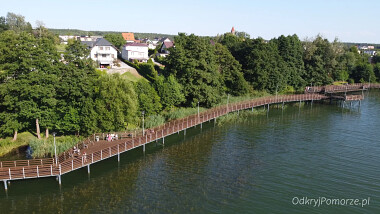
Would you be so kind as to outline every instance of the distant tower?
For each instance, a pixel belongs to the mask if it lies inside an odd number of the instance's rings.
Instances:
[[[231,34],[235,35],[235,31],[234,27],[232,27],[231,32]]]

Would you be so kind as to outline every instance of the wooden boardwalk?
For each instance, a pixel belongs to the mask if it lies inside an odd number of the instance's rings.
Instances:
[[[131,138],[124,138],[110,142],[102,140],[95,142],[95,135],[76,146],[81,150],[81,156],[72,156],[72,149],[59,155],[57,163],[54,158],[8,161],[0,162],[0,180],[3,180],[5,189],[7,189],[7,182],[13,180],[56,176],[60,185],[61,183],[61,175],[68,173],[81,168],[87,167],[88,173],[90,173],[90,165],[117,155],[120,162],[120,154],[138,147],[142,147],[145,152],[145,145],[156,140],[161,139],[165,143],[165,137],[183,131],[186,135],[186,129],[190,128],[211,120],[215,120],[219,117],[232,112],[263,106],[279,103],[314,101],[328,99],[331,98],[323,94],[313,93],[306,93],[308,94],[288,95],[264,97],[238,103],[234,103],[213,108],[198,114],[192,115],[185,118],[175,120],[154,128],[146,130],[145,134],[138,135]],[[380,88],[380,84],[375,85],[373,84],[369,87],[377,86],[373,88]],[[364,86],[354,86],[359,88]]]

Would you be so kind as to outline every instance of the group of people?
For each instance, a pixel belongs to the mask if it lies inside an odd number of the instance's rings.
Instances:
[[[74,145],[73,152],[73,156],[80,156],[81,155],[80,150],[80,149],[75,146]],[[86,162],[87,162],[87,156],[86,152],[82,152],[84,153],[82,154],[84,158],[83,161]]]
[[[150,129],[152,130],[149,129],[147,130],[146,130],[145,134],[147,135],[151,134],[152,136],[155,132],[154,129]]]
[[[74,145],[73,152],[74,156],[75,154],[80,155],[80,149],[75,146]]]
[[[106,136],[106,140],[109,142],[113,141],[114,140],[118,140],[118,134],[107,134]]]

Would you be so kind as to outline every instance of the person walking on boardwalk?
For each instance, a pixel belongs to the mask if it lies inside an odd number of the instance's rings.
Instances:
[[[83,152],[83,158],[85,160],[83,160],[85,164],[87,161],[87,156],[86,152]]]

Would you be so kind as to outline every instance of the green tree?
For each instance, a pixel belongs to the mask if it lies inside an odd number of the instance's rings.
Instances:
[[[376,76],[377,80],[377,82],[380,82],[380,63],[376,63],[373,68],[375,76]]]
[[[166,79],[164,76],[159,76],[154,83],[157,90],[158,94],[161,98],[161,102],[164,109],[170,109],[181,104],[185,101],[185,97],[183,93],[183,88],[181,84],[179,84],[173,75],[169,75]]]
[[[40,119],[42,125],[47,129],[51,126],[53,118],[51,115],[56,103],[54,86],[57,80],[56,75],[56,67],[59,63],[59,56],[52,41],[48,39],[37,39],[29,33],[24,32],[18,33],[11,31],[7,31],[0,35],[0,52],[5,53],[0,56],[0,61],[1,79],[3,81],[0,85],[1,89],[2,109],[4,109],[5,118],[12,118],[18,121],[13,123],[17,129],[24,128],[32,128],[36,123],[37,135],[39,137],[39,124],[38,119]],[[37,121],[34,124],[33,120]]]
[[[222,74],[222,78],[226,89],[225,91],[230,94],[237,96],[247,94],[249,91],[249,84],[244,78],[241,67],[240,63],[233,57],[226,47],[218,43],[215,46],[215,53],[217,57],[218,71]]]
[[[372,60],[372,64],[373,63],[375,64],[380,63],[380,55],[375,55],[377,56],[373,56]]]
[[[156,114],[160,112],[162,108],[162,106],[160,102],[160,98],[155,90],[145,79],[142,79],[135,83],[135,90],[138,96],[139,106],[139,112],[140,112],[144,111],[147,116]]]
[[[178,34],[175,38],[175,48],[171,48],[169,56],[165,59],[164,64],[166,65],[165,69],[165,73],[174,75],[178,81],[184,88],[184,94],[187,101],[187,105],[196,106],[198,101],[202,105],[210,107],[220,102],[223,91],[221,74],[218,71],[218,66],[215,54],[215,48],[211,43],[209,38],[203,38],[193,35]]]
[[[137,95],[135,92],[133,84],[129,81],[125,79],[121,78],[119,74],[112,75],[105,75],[101,76],[97,82],[97,86],[100,88],[96,96],[96,112],[98,116],[98,126],[100,130],[107,131],[116,131],[125,130],[129,124],[135,122],[138,108],[138,100]],[[94,127],[88,130],[95,130],[94,124],[89,124]]]
[[[303,59],[303,48],[302,44],[297,35],[294,35],[286,37],[282,35],[277,39],[273,39],[272,42],[276,43],[279,55],[282,59],[284,63],[284,68],[282,72],[286,83],[286,85],[292,86],[297,89],[301,89],[307,84],[302,77],[305,75],[305,69]]]
[[[241,31],[236,31],[235,34],[235,36],[239,38],[244,40],[245,39],[250,39],[250,35],[248,33]]]
[[[355,67],[354,71],[353,69],[352,77],[355,81],[356,82],[376,82],[376,77],[372,67],[371,64],[364,62],[359,62]]]
[[[68,64],[76,67],[79,69],[90,69],[94,70],[93,65],[93,61],[88,57],[90,53],[90,50],[83,44],[78,40],[75,40],[71,39],[70,41],[69,39],[64,55],[64,59],[70,63]]]
[[[93,66],[92,60],[87,58],[89,52],[87,48],[78,41],[73,40],[68,43],[64,56],[66,62],[66,66],[61,64],[58,68],[59,72],[57,75],[59,80],[56,86],[57,96],[57,105],[56,105],[58,117],[56,128],[60,132],[72,134],[73,133],[80,134],[81,132],[88,133],[88,126],[83,126],[83,117],[80,115],[92,115],[93,107],[90,106],[89,99],[95,100],[96,81],[97,81],[99,77]],[[85,108],[85,114],[81,111]],[[94,128],[90,128],[91,131]]]
[[[308,85],[312,84],[317,85],[325,85],[333,83],[333,72],[335,68],[336,62],[332,46],[327,39],[323,39],[319,34],[313,41],[308,41],[304,42],[305,51],[304,54],[304,60],[306,72],[304,79],[307,79]]]
[[[148,80],[152,82],[153,82],[157,79],[158,75],[156,69],[155,71],[154,64],[152,63],[141,63],[143,64],[139,64],[139,70],[138,70],[140,74]]]
[[[227,33],[220,37],[219,42],[225,46],[231,51],[237,47],[243,41],[241,37],[238,37],[230,33]]]
[[[103,36],[105,37],[104,38],[111,43],[117,48],[120,50],[122,49],[122,47],[126,42],[122,36],[121,34],[107,34]]]
[[[25,21],[25,17],[21,15],[18,15],[14,13],[10,12],[8,12],[6,18],[6,22],[9,27],[9,29],[14,31],[18,33],[23,32],[32,32],[32,27],[30,23]]]
[[[9,29],[9,26],[6,22],[6,18],[2,16],[0,18],[0,33]]]

